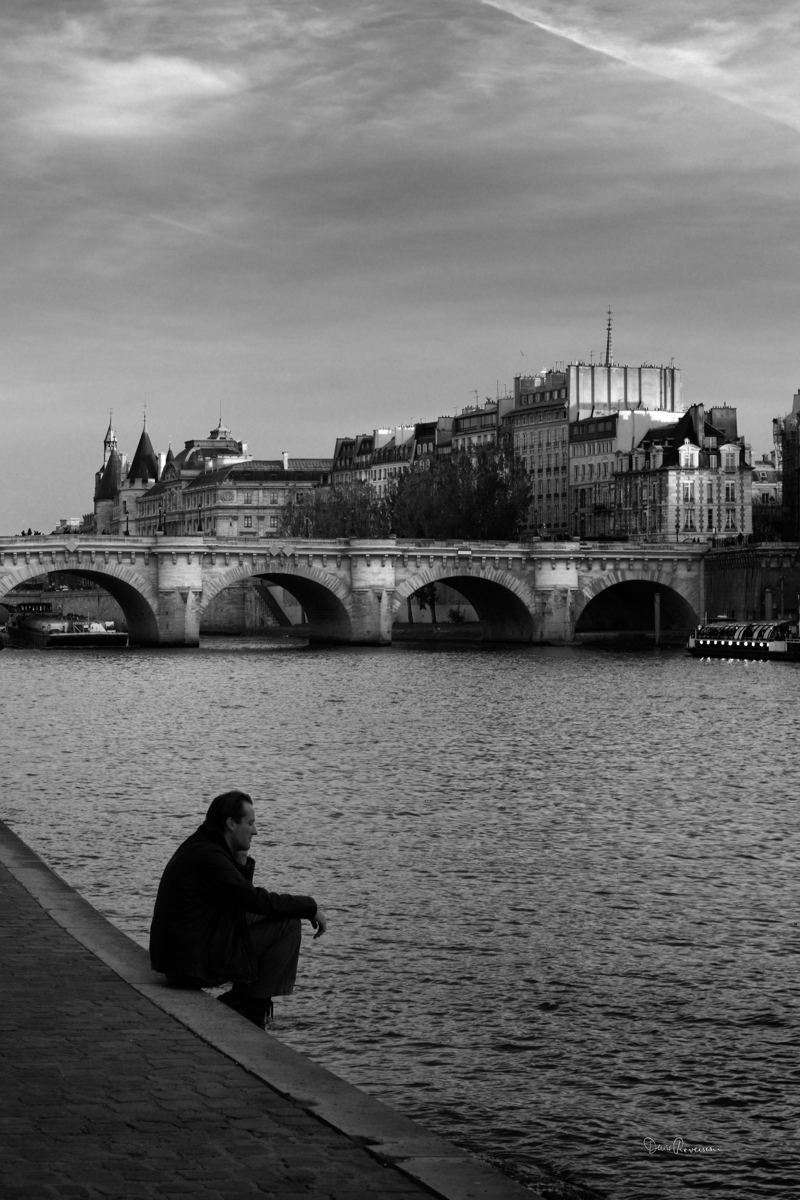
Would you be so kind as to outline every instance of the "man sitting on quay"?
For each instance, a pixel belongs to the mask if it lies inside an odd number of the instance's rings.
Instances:
[[[232,980],[233,988],[219,999],[263,1029],[272,1014],[272,997],[292,994],[295,982],[301,941],[301,919],[309,919],[318,938],[326,931],[327,919],[312,897],[274,893],[252,885],[255,862],[247,854],[256,831],[254,806],[248,793],[232,790],[216,797],[209,806],[204,823],[179,847],[166,866],[159,885],[150,934],[150,954],[152,970],[166,975],[169,985],[186,988],[213,987]]]

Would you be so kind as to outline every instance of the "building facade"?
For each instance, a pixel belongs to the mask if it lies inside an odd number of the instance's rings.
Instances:
[[[753,536],[756,541],[782,540],[785,521],[785,514],[782,502],[782,482],[778,451],[772,450],[753,463],[752,484],[753,524]]]
[[[658,410],[637,409],[619,411],[572,422],[569,428],[569,501],[571,533],[580,538],[610,538],[616,535],[615,504],[615,476],[619,455],[631,451],[651,428],[675,426],[675,414]]]
[[[773,420],[773,437],[781,468],[782,505],[784,510],[784,537],[790,540],[800,540],[800,389],[794,394],[792,409],[788,416]]]
[[[524,464],[532,480],[532,502],[529,514],[529,532],[558,539],[567,536],[569,529],[568,463],[569,459],[569,408],[565,373],[551,370],[535,377],[516,377],[514,383],[513,407],[504,415],[505,444]]]
[[[189,439],[176,457],[171,450],[157,456],[144,429],[131,465],[119,454],[111,425],[104,446],[104,466],[96,478],[94,514],[95,533],[180,536],[191,533],[248,539],[278,536],[281,509],[289,502],[300,500],[313,489],[330,484],[330,459],[291,459],[285,452],[280,460],[258,460],[249,455],[246,443],[235,440],[221,422],[205,439]]]
[[[614,533],[619,536],[656,541],[688,541],[703,540],[742,541],[752,536],[752,467],[747,463],[745,441],[737,435],[736,410],[725,406],[708,409],[708,420],[703,405],[695,405],[670,426],[654,425],[630,452],[618,451],[614,478]]]
[[[514,399],[511,393],[493,400],[488,397],[484,404],[466,407],[452,417],[452,452],[468,452],[487,447],[498,445],[501,440],[505,416],[513,407]]]
[[[673,422],[676,413],[683,411],[680,369],[646,364],[638,367],[614,364],[610,357],[610,329],[606,363],[574,363],[514,379],[513,407],[505,414],[504,423],[509,444],[533,477],[533,500],[530,513],[530,531],[547,537],[584,536],[611,536],[610,482],[617,449],[634,444],[625,440],[636,432],[640,437],[653,421]],[[622,424],[613,419],[618,414],[627,414]],[[605,422],[601,433],[597,431],[600,422]]]
[[[393,479],[414,466],[424,465],[434,459],[448,456],[451,452],[453,417],[441,417],[434,421],[419,422],[412,426],[377,429],[371,434],[337,439],[331,469],[331,484],[335,487],[358,482],[369,482],[380,496],[384,496]]]

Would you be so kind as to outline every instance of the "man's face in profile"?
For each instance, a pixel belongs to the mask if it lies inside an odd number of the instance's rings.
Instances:
[[[244,803],[242,817],[237,821],[228,820],[228,828],[229,836],[227,840],[234,855],[239,852],[249,850],[252,839],[256,834],[256,829],[254,808],[251,803]]]

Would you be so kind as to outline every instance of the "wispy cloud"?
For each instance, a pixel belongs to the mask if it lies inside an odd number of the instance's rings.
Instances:
[[[701,89],[800,131],[800,72],[796,69],[800,47],[800,10],[785,0],[747,0],[699,4],[694,0],[678,0],[669,6],[642,4],[637,0],[613,0],[594,3],[544,0],[479,0],[483,5],[508,13],[541,30],[650,73]]]
[[[244,90],[248,84],[242,72],[234,67],[198,60],[175,53],[158,53],[142,48],[125,55],[114,49],[92,23],[71,20],[46,31],[33,30],[0,50],[5,81],[3,89],[12,112],[31,135],[46,133],[98,139],[153,137],[188,129],[208,115],[212,105]]]
[[[230,70],[222,70],[176,57],[146,54],[129,61],[110,61],[87,56],[76,57],[68,64],[62,64],[61,78],[53,82],[40,107],[28,116],[31,124],[74,136],[126,138],[158,135],[182,129],[204,116],[202,105],[228,97],[242,90],[245,85],[240,73]]]

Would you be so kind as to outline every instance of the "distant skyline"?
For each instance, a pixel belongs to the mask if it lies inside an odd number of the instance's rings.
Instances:
[[[279,0],[266,6],[253,0],[71,4],[65,10],[10,0],[0,15],[0,135],[3,149],[2,394],[4,462],[0,483],[0,532],[53,528],[59,519],[89,511],[110,408],[122,451],[133,455],[147,404],[147,428],[158,451],[206,434],[220,419],[259,457],[331,456],[335,437],[446,414],[513,384],[514,375],[605,352],[606,309],[613,308],[616,361],[674,363],[682,370],[684,402],[734,405],[756,456],[771,447],[771,418],[785,414],[800,383],[798,198],[800,181],[800,11],[784,0],[678,0],[667,9],[626,0],[445,0],[387,5],[374,0]]]

